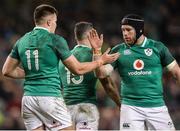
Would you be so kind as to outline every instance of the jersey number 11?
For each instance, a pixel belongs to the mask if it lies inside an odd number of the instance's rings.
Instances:
[[[33,69],[32,68],[31,61],[30,57],[31,59],[31,50],[26,50],[25,55],[26,53],[27,59],[27,65],[29,70]],[[38,54],[38,50],[34,50],[32,53],[33,56],[34,54],[35,62],[35,68],[38,72],[39,68],[39,62],[38,58],[39,58]]]

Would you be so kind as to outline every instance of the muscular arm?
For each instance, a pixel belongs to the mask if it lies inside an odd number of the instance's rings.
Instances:
[[[87,62],[81,63],[72,55],[64,61],[63,62],[68,69],[73,73],[79,75],[84,74],[93,70],[97,68],[98,67],[102,66],[104,64],[111,63],[116,60],[119,56],[119,54],[117,53],[112,54],[108,54],[109,50],[107,50],[103,55],[99,57],[100,58],[96,60],[91,62]]]
[[[103,65],[95,69],[95,74],[97,77],[103,79],[101,78],[105,78],[109,76],[110,76],[111,72],[112,74],[113,68],[110,64],[105,64],[107,65]],[[98,59],[99,59],[100,55],[93,54],[93,59],[94,61]]]
[[[111,81],[113,80],[109,77],[107,77],[105,78],[99,79],[103,86],[106,92],[116,104],[120,107],[120,98],[118,89],[114,82],[115,81]]]
[[[19,67],[19,61],[18,60],[13,58],[9,56],[8,56],[3,66],[2,71],[3,75],[9,77],[19,79],[21,79],[25,77],[25,73],[24,70]]]
[[[92,30],[89,34],[88,38],[92,47],[93,47],[93,59],[94,61],[98,60],[101,56],[102,52],[101,54],[101,49],[103,42],[103,36],[102,34],[99,38],[99,36],[96,31],[97,30]],[[109,64],[105,65],[99,67],[95,69],[95,75],[99,78],[105,78],[109,76],[113,70],[113,67]]]
[[[63,62],[66,67],[73,73],[79,75],[84,74],[93,70],[99,66],[101,65],[100,61],[87,62],[81,63],[72,55],[64,61]]]
[[[175,60],[175,63],[172,68],[169,69],[170,73],[172,74],[176,81],[179,86],[180,86],[180,70],[179,66],[176,62]]]

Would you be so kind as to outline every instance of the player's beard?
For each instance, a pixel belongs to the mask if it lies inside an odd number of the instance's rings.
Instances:
[[[135,35],[132,39],[128,40],[129,41],[124,40],[127,45],[129,46],[133,46],[137,41]]]

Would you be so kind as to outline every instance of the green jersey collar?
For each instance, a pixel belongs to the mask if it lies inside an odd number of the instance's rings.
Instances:
[[[37,29],[41,29],[45,30],[49,32],[49,30],[48,29],[44,27],[36,26],[36,28],[35,26],[33,30]]]
[[[144,39],[143,43],[138,45],[136,44],[131,47],[145,47],[147,40],[147,38],[145,36]],[[129,48],[132,46],[128,46],[125,42],[125,46]]]

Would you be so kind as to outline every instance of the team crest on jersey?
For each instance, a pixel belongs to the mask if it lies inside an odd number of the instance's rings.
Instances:
[[[132,52],[128,49],[127,49],[125,50],[124,51],[124,55],[130,55],[131,53]]]
[[[147,56],[151,56],[153,52],[153,50],[149,48],[145,49],[144,51]]]
[[[138,70],[142,70],[144,67],[144,62],[142,60],[138,59],[134,61],[133,65],[134,69]]]

